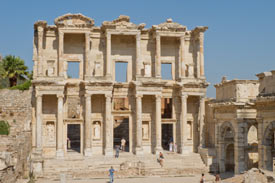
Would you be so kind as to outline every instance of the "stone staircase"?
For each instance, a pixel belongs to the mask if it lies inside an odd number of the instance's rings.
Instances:
[[[108,158],[101,155],[97,155],[90,158],[84,157],[79,155],[67,157],[63,159],[45,159],[43,165],[43,175],[37,179],[41,179],[54,180],[59,180],[61,175],[65,174],[67,180],[78,180],[90,178],[106,178],[108,175],[108,170],[112,165],[116,172],[116,177],[127,177],[150,176],[188,176],[202,173],[208,171],[206,167],[202,161],[200,155],[195,153],[191,153],[188,155],[181,155],[169,152],[165,152],[164,155],[165,159],[164,162],[164,166],[162,169],[157,160],[157,155],[145,155],[142,157],[138,157],[134,155],[127,153],[121,153],[119,158]]]

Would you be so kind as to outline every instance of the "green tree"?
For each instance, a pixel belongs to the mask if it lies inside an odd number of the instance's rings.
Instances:
[[[27,66],[25,66],[24,60],[19,57],[16,57],[12,55],[6,55],[1,62],[0,67],[0,73],[3,79],[4,78],[8,78],[10,87],[16,86],[17,84],[17,80],[19,79],[24,80],[27,78],[23,77],[28,75],[27,68],[28,70]]]

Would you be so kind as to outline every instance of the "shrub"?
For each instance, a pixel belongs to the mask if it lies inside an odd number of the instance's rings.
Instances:
[[[19,85],[14,86],[9,89],[15,90],[17,89],[20,90],[28,90],[29,89],[31,85],[31,81],[29,80]]]
[[[8,122],[6,121],[1,120],[0,123],[0,135],[9,135],[10,126]]]

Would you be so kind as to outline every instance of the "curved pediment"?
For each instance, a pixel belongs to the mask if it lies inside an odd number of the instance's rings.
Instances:
[[[94,24],[94,20],[81,14],[72,14],[68,13],[70,14],[66,14],[55,19],[54,23],[59,27],[92,27]]]
[[[165,20],[167,21],[158,25],[153,25],[152,29],[153,28],[155,30],[159,30],[168,31],[166,30],[175,31],[186,31],[186,26],[184,26],[178,23],[174,22],[173,21],[170,17],[169,19]]]

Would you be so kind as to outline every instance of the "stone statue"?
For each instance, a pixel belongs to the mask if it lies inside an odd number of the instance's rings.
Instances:
[[[142,135],[143,139],[149,139],[149,134],[148,131],[149,133],[149,128],[147,123],[144,123],[142,126]]]
[[[100,139],[100,127],[101,129],[99,122],[96,122],[94,125],[94,139]]]

